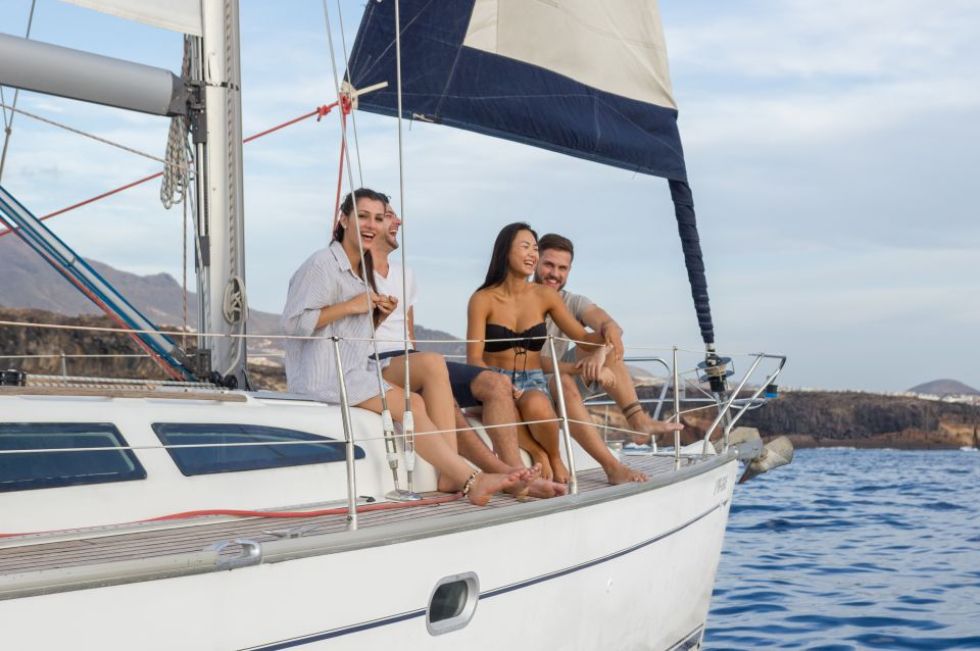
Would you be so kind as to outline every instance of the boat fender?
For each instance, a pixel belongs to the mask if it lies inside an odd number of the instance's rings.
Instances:
[[[793,458],[794,448],[790,439],[785,436],[779,436],[765,444],[761,455],[747,464],[744,472],[738,483],[743,483],[761,474],[790,463]]]

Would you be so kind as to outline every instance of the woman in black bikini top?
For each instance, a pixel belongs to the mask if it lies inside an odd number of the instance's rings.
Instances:
[[[541,351],[547,343],[546,319],[550,317],[570,339],[601,344],[601,337],[589,332],[571,315],[560,296],[554,289],[528,281],[538,261],[536,233],[526,223],[514,223],[503,228],[496,239],[486,279],[470,299],[468,310],[467,359],[470,364],[487,367],[510,377],[514,385],[515,397],[522,419],[535,424],[519,427],[520,443],[543,468],[542,477],[565,483],[568,479],[568,471],[560,456],[558,428],[546,377],[543,370]]]

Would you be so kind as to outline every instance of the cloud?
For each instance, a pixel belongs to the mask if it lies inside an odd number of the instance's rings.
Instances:
[[[902,389],[933,377],[950,376],[980,386],[975,365],[967,363],[971,334],[980,326],[980,286],[974,262],[980,238],[973,187],[980,167],[980,130],[974,125],[980,104],[980,8],[971,0],[949,0],[926,7],[910,0],[871,1],[758,0],[735,3],[661,3],[691,181],[695,196],[719,344],[730,349],[783,351],[791,355],[786,377],[789,384]],[[595,298],[622,322],[632,344],[697,346],[696,324],[665,182],[445,127],[405,123],[405,206],[409,257],[420,281],[420,323],[463,334],[465,301],[484,274],[491,244],[501,225],[519,220],[569,235],[577,242],[573,288]],[[327,238],[337,181],[338,116],[292,126],[245,147],[249,303],[263,310],[279,310],[292,270]],[[243,116],[246,135],[270,127],[333,100],[333,81],[320,4],[243,3]],[[34,123],[17,118],[4,183],[40,214],[158,170],[160,165]],[[156,182],[48,222],[83,254],[132,271],[180,273],[180,212],[161,209]],[[38,38],[175,69],[180,59],[180,37],[57,4],[41,5]],[[164,149],[167,120],[22,93],[22,105],[157,155]],[[356,115],[364,183],[398,194],[395,120],[367,114]],[[344,2],[346,26],[352,37],[360,4]],[[0,5],[0,19],[14,25],[25,19],[8,4]]]

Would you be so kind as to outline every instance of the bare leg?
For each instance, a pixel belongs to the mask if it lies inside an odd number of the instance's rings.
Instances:
[[[473,394],[483,405],[482,420],[486,427],[486,431],[492,442],[494,451],[507,466],[515,467],[523,465],[520,455],[516,423],[521,419],[514,398],[513,389],[510,378],[503,374],[488,370],[481,373],[473,380],[470,387]]]
[[[683,429],[683,425],[667,421],[655,421],[638,402],[638,396],[631,376],[625,362],[621,360],[613,360],[610,357],[605,366],[612,371],[615,377],[615,386],[603,388],[615,402],[626,418],[630,429],[641,433],[633,435],[633,441],[638,444],[650,443],[653,435],[669,433],[679,429]],[[583,353],[576,348],[576,353],[580,358]]]
[[[558,423],[554,421],[556,417],[550,398],[542,391],[534,390],[528,390],[523,393],[518,402],[519,408],[524,420],[531,421],[549,420],[552,422],[541,422],[528,425],[533,439],[537,441],[546,453],[553,472],[553,480],[564,484],[568,483],[569,473],[561,457],[559,431]]]
[[[461,411],[457,410],[456,425],[458,436],[460,454],[482,470],[488,472],[507,474],[524,468],[523,463],[515,466],[510,466],[494,454],[472,428]],[[540,464],[536,464],[531,468],[532,476],[528,481],[519,483],[504,490],[518,497],[527,496],[542,498],[548,498],[566,494],[568,487],[538,476],[541,470]]]
[[[455,446],[450,446],[442,436],[428,434],[437,430],[437,427],[428,416],[425,403],[419,394],[410,393],[410,403],[414,416],[416,432],[416,449],[421,457],[433,465],[439,473],[438,489],[446,493],[461,490],[473,473],[472,469],[466,461],[456,453]],[[510,474],[480,473],[471,485],[467,498],[474,504],[483,505],[488,502],[493,493],[506,489],[526,479],[522,472],[516,471]],[[394,419],[401,422],[405,411],[405,395],[400,388],[391,388],[386,395],[388,404]],[[382,401],[378,395],[356,406],[380,413],[382,409]]]
[[[444,357],[434,353],[421,352],[410,355],[410,390],[421,394],[426,412],[446,442],[456,452],[457,440],[454,432],[456,407],[452,392]],[[388,367],[383,370],[383,378],[391,384],[404,388],[405,366],[406,356],[393,357]]]
[[[542,468],[541,474],[542,478],[550,480],[554,479],[554,472],[550,462],[550,458],[544,449],[532,435],[530,430],[526,424],[520,424],[517,429],[518,433],[519,447],[528,452],[532,459],[533,463],[540,465]]]
[[[563,375],[562,380],[567,414],[570,421],[570,433],[587,453],[599,462],[605,473],[610,484],[619,484],[629,482],[641,482],[647,480],[647,476],[643,473],[634,470],[622,463],[613,455],[592,423],[590,414],[584,405],[576,383],[571,376]],[[550,384],[554,389],[555,381],[553,376]]]

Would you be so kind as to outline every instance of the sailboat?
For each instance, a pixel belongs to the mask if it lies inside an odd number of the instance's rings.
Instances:
[[[243,219],[237,1],[175,0],[162,4],[120,0],[71,1],[187,34],[186,64],[179,74],[0,35],[0,84],[179,118],[191,143],[201,324],[197,350],[193,355],[143,317],[49,230],[6,188],[0,189],[1,218],[79,288],[113,314],[171,374],[174,380],[40,386],[25,374],[4,375],[0,395],[0,617],[7,648],[95,647],[153,649],[428,648],[692,649],[701,643],[739,464],[749,453],[729,439],[742,413],[761,404],[786,360],[778,355],[753,355],[736,386],[730,386],[730,360],[716,351],[707,289],[656,2],[574,0],[374,0],[366,7],[340,88],[342,104],[358,110],[453,126],[668,179],[705,350],[688,370],[675,347],[668,359],[675,417],[680,417],[680,375],[691,369],[713,421],[703,440],[633,460],[652,479],[644,483],[609,486],[597,464],[572,442],[563,416],[566,457],[574,471],[571,495],[523,502],[497,496],[484,508],[436,491],[434,469],[411,459],[407,432],[395,456],[382,418],[351,406],[250,389],[245,363]],[[408,484],[422,499],[402,499]]]

